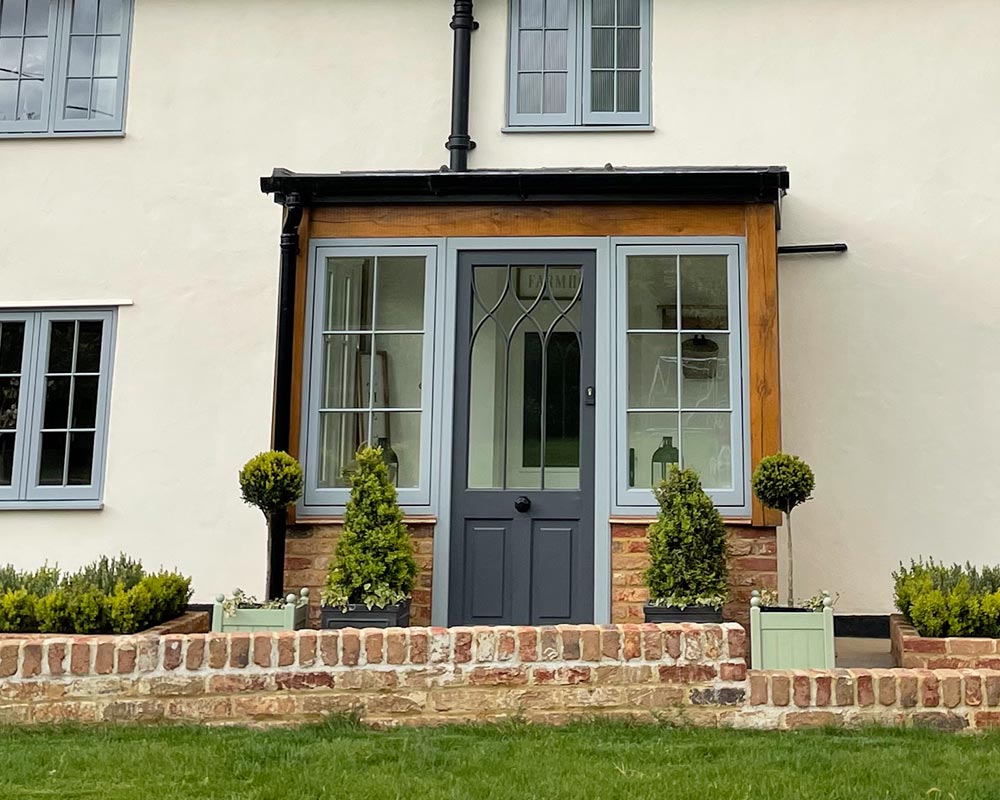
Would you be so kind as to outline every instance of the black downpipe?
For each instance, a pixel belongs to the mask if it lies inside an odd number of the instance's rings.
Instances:
[[[291,193],[284,198],[285,213],[280,242],[279,304],[277,326],[271,446],[273,450],[288,452],[290,445],[290,422],[293,350],[294,346],[294,304],[296,285],[296,263],[299,250],[299,226],[304,213],[299,193]],[[285,536],[287,528],[287,511],[283,509],[270,515],[268,519],[268,556],[267,599],[282,597],[284,590]]]
[[[847,252],[849,246],[845,243],[831,243],[829,244],[791,245],[779,246],[777,251],[779,255],[810,254],[837,253],[842,253]]]
[[[455,0],[453,16],[450,25],[454,33],[451,131],[445,146],[450,153],[450,170],[458,172],[468,171],[468,152],[476,147],[469,134],[470,81],[471,61],[471,32],[479,27],[473,16],[473,0]]]

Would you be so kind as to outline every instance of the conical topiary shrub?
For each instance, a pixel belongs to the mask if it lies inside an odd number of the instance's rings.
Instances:
[[[691,469],[682,469],[673,464],[667,479],[653,490],[661,509],[657,520],[648,527],[647,533],[650,564],[645,574],[652,607],[670,607],[684,609],[690,606],[709,607],[718,611],[724,603],[728,593],[727,538],[723,520],[711,499],[704,491],[697,473]]]
[[[397,499],[396,490],[390,479],[381,449],[365,446],[356,455],[356,468],[351,475],[351,495],[346,507],[344,521],[323,595],[324,604],[345,610],[352,605],[364,605],[369,609],[397,604],[409,598],[418,570],[413,554],[412,544]]]

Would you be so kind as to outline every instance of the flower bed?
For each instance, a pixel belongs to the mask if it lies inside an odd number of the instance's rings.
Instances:
[[[1000,670],[1000,639],[983,637],[925,637],[899,613],[890,617],[891,650],[896,666],[910,668],[945,669],[967,668]]]

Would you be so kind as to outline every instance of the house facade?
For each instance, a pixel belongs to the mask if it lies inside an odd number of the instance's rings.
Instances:
[[[675,461],[697,469],[727,522],[733,546],[733,616],[754,587],[776,587],[779,517],[753,501],[748,479],[759,458],[782,449],[805,457],[819,478],[814,499],[796,512],[796,586],[839,593],[838,614],[879,616],[892,610],[890,570],[915,555],[997,563],[1000,549],[988,529],[993,492],[991,399],[1000,379],[986,353],[996,337],[998,112],[991,101],[1000,65],[983,44],[1000,34],[1000,9],[983,0],[950,3],[625,0],[346,0],[224,3],[220,0],[0,0],[0,512],[1,562],[77,564],[119,550],[193,575],[197,603],[238,586],[261,596],[269,558],[282,565],[286,589],[321,586],[347,496],[345,474],[361,441],[384,446],[422,565],[413,618],[416,623],[627,622],[641,617],[644,527],[657,510],[649,486]],[[307,486],[282,542],[269,553],[263,521],[240,503],[235,472],[248,457],[275,444],[301,459]],[[849,251],[779,255],[779,247],[842,242]]]

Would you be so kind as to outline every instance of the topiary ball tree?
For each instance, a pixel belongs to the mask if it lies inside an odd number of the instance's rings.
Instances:
[[[681,608],[691,605],[705,605],[720,609],[728,594],[727,537],[722,517],[702,487],[698,474],[692,469],[681,469],[672,464],[669,477],[653,490],[661,509],[657,520],[648,527],[649,566],[645,574],[652,602]]]
[[[286,508],[299,500],[303,490],[303,471],[297,460],[285,452],[269,451],[260,453],[249,460],[240,471],[239,476],[242,498],[244,502],[257,508],[264,514],[268,524],[268,554],[267,591],[269,595],[280,597],[283,593],[284,547],[274,548],[271,543],[276,540],[283,543],[287,522]]]
[[[807,463],[796,456],[783,453],[778,453],[762,459],[752,475],[752,489],[757,498],[765,505],[784,512],[787,518],[788,568],[787,596],[786,601],[790,606],[794,604],[791,513],[794,508],[810,499],[815,485],[814,473]]]
[[[343,526],[337,543],[335,556],[322,596],[324,604],[344,609],[351,604],[362,604],[369,608],[386,606],[401,602],[409,597],[414,586],[418,568],[413,556],[413,548],[381,448],[363,446],[356,455],[356,468],[351,475],[351,495],[346,507]]]

